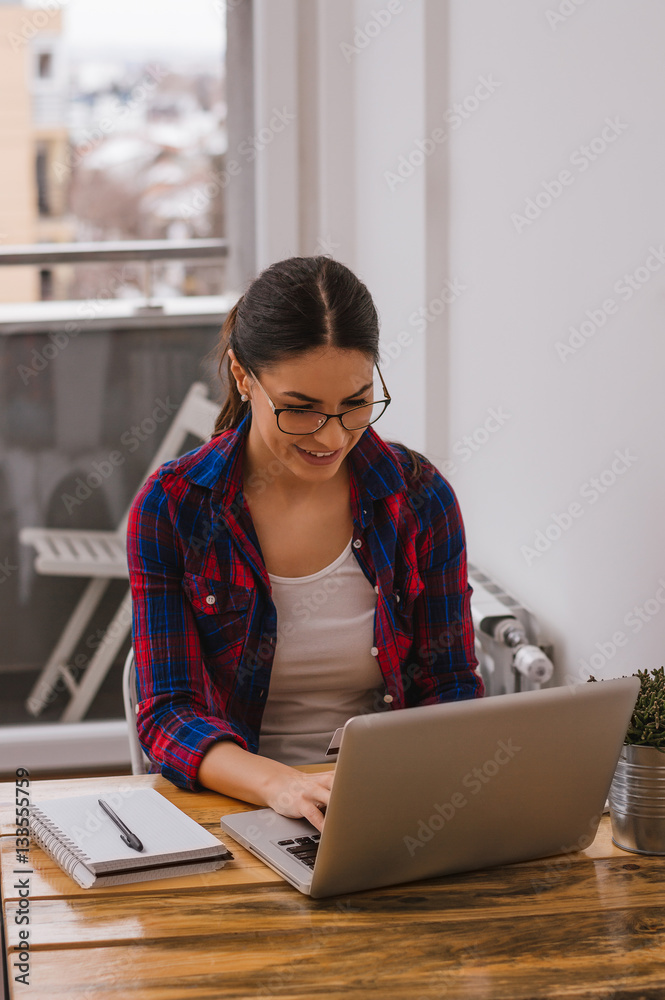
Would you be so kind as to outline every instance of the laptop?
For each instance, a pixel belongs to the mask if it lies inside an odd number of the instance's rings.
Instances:
[[[221,816],[221,828],[301,892],[318,898],[583,850],[595,837],[640,685],[638,677],[595,682],[355,716],[345,723],[322,833],[305,819],[290,819],[266,808]]]

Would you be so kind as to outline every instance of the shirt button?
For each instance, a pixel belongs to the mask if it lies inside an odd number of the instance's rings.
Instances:
[[[393,699],[393,696],[389,694],[385,694],[383,699],[385,703],[392,703]]]
[[[379,651],[377,647],[373,646],[372,648],[371,646],[370,652],[372,656],[378,656]]]
[[[360,539],[355,539],[353,543],[353,547],[357,549],[361,547],[362,545],[362,540]]]
[[[377,584],[374,588],[376,594],[379,594],[379,588]]]
[[[395,598],[396,603],[398,603],[400,602],[400,598],[399,594],[395,592],[394,596]]]
[[[212,595],[208,595],[206,598],[206,602],[208,605],[212,605],[216,603],[216,597]]]
[[[137,703],[135,706],[135,714],[139,715],[139,706]]]

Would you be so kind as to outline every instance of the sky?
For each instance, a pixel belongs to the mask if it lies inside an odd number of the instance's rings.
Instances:
[[[225,25],[224,0],[61,0],[63,15],[63,32],[69,50],[78,55],[100,53],[154,55],[168,53],[178,53],[188,56],[221,56],[225,42]],[[31,0],[29,7],[40,7],[38,0]]]

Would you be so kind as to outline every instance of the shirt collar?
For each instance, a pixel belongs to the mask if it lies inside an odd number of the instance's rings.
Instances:
[[[176,461],[171,468],[192,482],[211,489],[217,495],[216,499],[225,507],[233,503],[242,485],[242,458],[245,442],[251,423],[251,410],[235,428],[223,432],[195,452]],[[376,499],[404,490],[406,482],[401,466],[390,446],[369,426],[348,455],[351,474],[364,496]]]

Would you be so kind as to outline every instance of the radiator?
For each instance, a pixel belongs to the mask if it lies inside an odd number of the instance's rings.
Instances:
[[[543,636],[539,623],[533,613],[505,591],[475,565],[468,562],[468,576],[472,588],[471,607],[479,668],[488,696],[537,689],[551,681],[554,669],[552,644]]]

